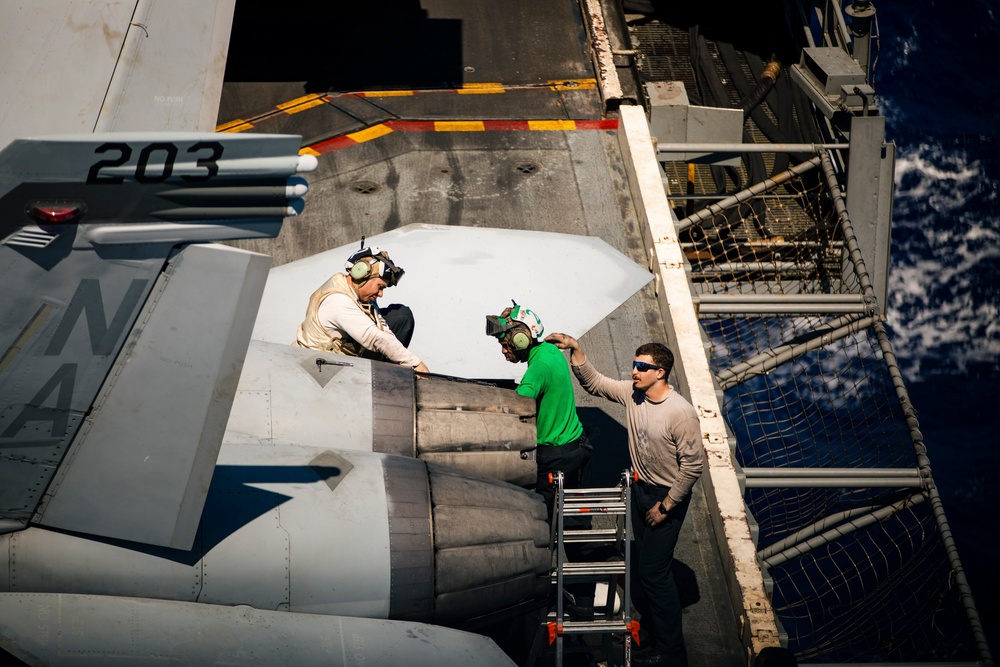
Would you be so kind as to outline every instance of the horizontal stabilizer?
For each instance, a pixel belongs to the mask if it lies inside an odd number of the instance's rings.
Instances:
[[[599,238],[545,232],[416,224],[367,238],[367,243],[388,251],[393,259],[406,273],[399,285],[386,290],[380,306],[399,302],[412,308],[416,328],[409,348],[423,360],[432,372],[469,378],[521,379],[526,365],[506,362],[495,339],[485,336],[485,315],[497,315],[514,300],[538,314],[547,333],[559,331],[580,337],[650,281],[651,274]],[[343,271],[346,258],[359,247],[356,243],[272,268],[252,338],[286,344],[294,341],[311,293],[334,273]]]

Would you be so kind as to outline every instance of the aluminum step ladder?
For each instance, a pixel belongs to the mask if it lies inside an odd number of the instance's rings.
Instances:
[[[618,486],[609,488],[565,489],[562,472],[556,473],[552,479],[556,491],[552,522],[552,535],[556,553],[556,565],[551,575],[556,587],[556,609],[549,613],[546,623],[549,645],[556,644],[556,667],[562,667],[565,651],[563,640],[568,635],[603,634],[605,665],[616,664],[617,653],[613,643],[613,634],[622,634],[622,667],[629,667],[633,638],[638,642],[639,623],[631,619],[630,580],[630,552],[629,543],[632,532],[632,521],[630,512],[632,471],[625,470]],[[575,582],[607,583],[607,594],[603,600],[595,599],[593,620],[569,620],[565,612],[566,584]],[[611,559],[598,562],[572,562],[567,559],[566,548],[567,544],[603,545]],[[618,583],[622,575],[624,580],[620,611],[615,611]],[[590,522],[566,521],[567,517],[590,517]]]

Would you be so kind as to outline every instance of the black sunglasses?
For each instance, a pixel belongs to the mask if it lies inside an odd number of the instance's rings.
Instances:
[[[633,361],[632,367],[640,372],[645,372],[649,370],[658,369],[662,369],[662,367],[652,364],[646,362],[638,361]]]

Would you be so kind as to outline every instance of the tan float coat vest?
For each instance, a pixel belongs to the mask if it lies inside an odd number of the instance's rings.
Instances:
[[[339,337],[332,336],[319,321],[318,310],[324,299],[334,294],[343,294],[349,296],[357,305],[376,325],[380,330],[384,330],[382,319],[372,312],[372,307],[366,307],[357,300],[357,292],[353,289],[350,278],[346,274],[340,273],[334,275],[310,296],[306,316],[298,328],[296,346],[353,356],[362,356],[371,357],[373,353],[367,350],[349,336]]]

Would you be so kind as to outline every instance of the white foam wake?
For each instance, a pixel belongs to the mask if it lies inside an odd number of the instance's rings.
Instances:
[[[970,158],[964,150],[950,150],[938,143],[925,143],[900,151],[895,178],[896,192],[887,318],[893,333],[893,344],[908,379],[944,366],[962,372],[970,362],[1000,363],[1000,327],[997,323],[1000,298],[996,268],[1000,263],[1000,185],[990,177],[981,161]]]

